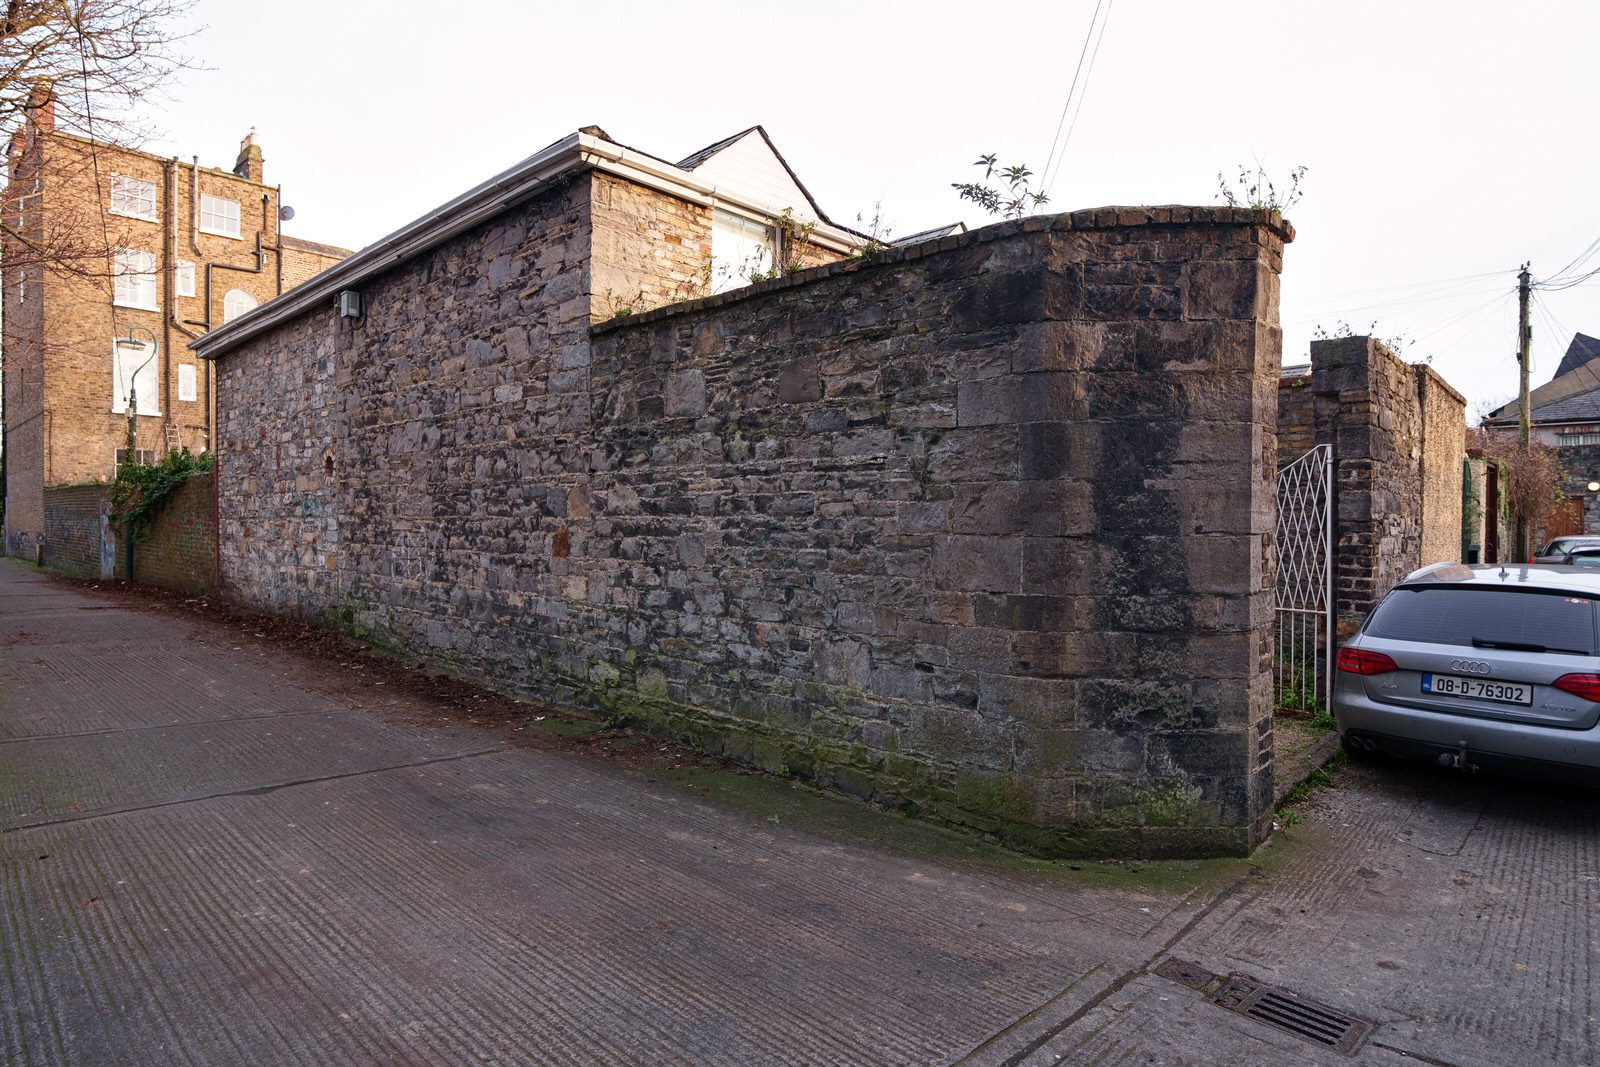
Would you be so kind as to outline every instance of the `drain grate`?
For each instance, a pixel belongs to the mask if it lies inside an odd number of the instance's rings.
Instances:
[[[1212,971],[1196,963],[1170,957],[1155,968],[1155,974],[1196,990],[1202,990],[1219,977]]]
[[[1345,1054],[1355,1054],[1375,1030],[1375,1024],[1300,997],[1284,989],[1268,985],[1240,975],[1230,975],[1211,996],[1212,1002],[1243,1015]]]

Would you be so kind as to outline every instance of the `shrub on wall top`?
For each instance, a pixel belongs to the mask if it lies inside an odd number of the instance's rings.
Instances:
[[[153,464],[126,463],[119,467],[112,494],[112,513],[122,530],[143,531],[166,504],[173,494],[191,477],[211,471],[214,466],[214,453],[206,452],[197,456],[185,448],[169,451],[165,457]]]

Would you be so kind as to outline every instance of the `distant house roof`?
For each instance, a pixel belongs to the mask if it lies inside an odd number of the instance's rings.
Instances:
[[[1558,368],[1555,377],[1530,392],[1530,422],[1547,424],[1571,422],[1600,421],[1600,414],[1591,414],[1600,404],[1600,361],[1600,339],[1576,332]],[[1493,425],[1513,425],[1518,421],[1519,402],[1514,399],[1492,413],[1484,422]]]
[[[288,235],[280,235],[279,241],[283,248],[313,253],[334,258],[347,258],[352,254],[352,250],[327,244],[306,240]]]
[[[961,222],[955,222],[916,233],[903,237],[893,239],[890,243],[894,246],[906,246],[967,232],[967,226]]]
[[[1554,376],[1559,378],[1580,366],[1600,356],[1600,340],[1580,333],[1575,334]]]
[[[1582,393],[1533,408],[1530,414],[1530,422],[1538,424],[1584,422],[1600,422],[1600,388],[1590,392]]]

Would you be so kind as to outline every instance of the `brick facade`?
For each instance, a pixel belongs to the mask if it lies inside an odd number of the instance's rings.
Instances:
[[[218,371],[222,579],[227,592],[260,607],[321,618],[394,642],[528,696],[594,709],[756,764],[1053,852],[1240,852],[1261,839],[1269,819],[1273,404],[1279,355],[1277,277],[1286,230],[1266,215],[1229,209],[1111,209],[1004,225],[660,310],[614,318],[605,290],[668,296],[704,257],[699,209],[589,171],[365,283],[364,320],[311,310],[224,353]]]
[[[133,579],[138,582],[198,595],[209,595],[218,592],[216,485],[214,473],[194,475],[171,495],[143,532],[135,538]],[[117,575],[127,574],[126,541],[119,538],[117,546]]]
[[[108,554],[103,550],[106,534],[105,511],[110,501],[110,488],[103,484],[54,487],[45,490],[42,496],[46,535],[43,562],[45,566],[76,577],[93,578],[102,577]]]
[[[30,127],[11,145],[14,179],[6,191],[8,212],[25,228],[61,234],[63,246],[124,249],[153,254],[156,274],[154,308],[124,306],[114,301],[113,262],[102,258],[73,260],[71,270],[12,265],[26,257],[8,257],[4,280],[5,445],[7,452],[5,551],[24,554],[44,536],[42,494],[47,487],[114,477],[117,451],[127,443],[127,415],[113,409],[126,400],[128,382],[115,380],[114,339],[157,340],[154,395],[139,394],[138,447],[157,455],[176,447],[202,451],[209,445],[210,369],[186,347],[191,339],[224,321],[229,294],[237,291],[262,304],[283,290],[284,280],[325,268],[342,251],[325,246],[288,247],[279,239],[277,189],[239,175]],[[150,221],[110,210],[113,182],[120,177],[153,183],[155,198]],[[195,208],[203,195],[238,204],[239,237],[207,233]],[[180,295],[179,261],[193,264],[193,296]]]
[[[1307,366],[1306,373],[1283,374],[1278,381],[1277,435],[1278,461],[1280,467],[1301,457],[1317,445],[1315,406],[1311,389],[1312,379]]]
[[[133,581],[200,595],[217,592],[216,494],[214,473],[193,476],[175,492],[135,540]],[[111,524],[108,544],[102,519],[111,499],[111,487],[100,483],[47,488],[43,493],[46,532],[44,566],[76,577],[124,577],[128,575],[125,537]]]

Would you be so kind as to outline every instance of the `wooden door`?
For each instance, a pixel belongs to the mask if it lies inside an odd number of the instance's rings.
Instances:
[[[1553,538],[1574,535],[1584,534],[1583,515],[1583,497],[1571,497],[1553,505],[1546,520],[1544,538],[1546,542]]]

